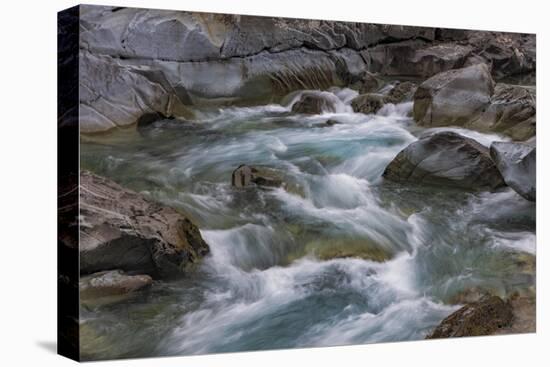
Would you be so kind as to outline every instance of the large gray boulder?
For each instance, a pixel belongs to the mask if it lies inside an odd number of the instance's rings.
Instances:
[[[494,142],[490,148],[490,154],[506,183],[509,186],[526,199],[532,201],[536,201],[536,148],[532,144],[512,142]]]
[[[420,84],[414,96],[413,116],[419,125],[428,127],[456,125],[461,126],[477,118],[489,104],[494,90],[494,83],[487,65],[483,64],[478,64],[464,68],[442,72],[432,77]]]
[[[202,238],[199,230],[187,217],[173,209],[153,202],[134,192],[126,189],[108,179],[82,170],[80,177],[80,271],[82,275],[101,271],[117,269],[162,277],[178,276],[184,274],[185,270],[198,261],[209,252],[209,247]]]
[[[489,155],[489,149],[472,139],[453,132],[441,132],[421,139],[412,143],[400,152],[385,169],[383,175],[386,179],[397,182],[405,182],[472,189],[478,190],[483,189],[494,189],[504,185],[502,176]]]

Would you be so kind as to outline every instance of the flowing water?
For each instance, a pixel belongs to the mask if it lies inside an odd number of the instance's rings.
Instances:
[[[192,354],[395,341],[421,339],[445,317],[458,308],[461,295],[483,289],[505,297],[513,293],[533,294],[535,282],[535,206],[509,189],[479,193],[433,187],[397,184],[382,180],[383,169],[400,150],[423,135],[440,130],[455,130],[488,146],[493,141],[507,138],[461,129],[424,129],[417,127],[409,116],[413,104],[387,105],[375,115],[354,114],[349,104],[356,93],[345,88],[322,92],[334,101],[337,112],[311,116],[291,114],[290,108],[300,94],[293,94],[279,105],[197,111],[197,121],[162,120],[140,130],[121,130],[104,136],[82,137],[81,167],[104,175],[153,199],[184,211],[196,222],[212,252],[185,280],[157,282],[150,291],[118,303],[81,308],[83,358],[105,358]],[[295,189],[232,189],[231,172],[242,163],[280,168]],[[324,124],[329,119],[339,123],[331,125]]]

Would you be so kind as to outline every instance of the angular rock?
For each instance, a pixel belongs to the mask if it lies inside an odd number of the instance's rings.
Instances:
[[[198,228],[187,217],[173,209],[153,202],[134,192],[126,189],[108,179],[83,170],[80,175],[80,270],[81,274],[88,274],[100,271],[117,269],[163,277],[181,276],[188,267],[197,262],[209,252],[209,246],[202,238]]]
[[[463,67],[466,61],[472,53],[472,47],[453,43],[445,43],[433,44],[420,41],[404,41],[404,42],[384,44],[375,47],[367,51],[370,68],[370,71],[374,72],[387,76],[411,76],[425,78],[430,77],[438,73],[449,70]]]
[[[352,100],[351,105],[354,111],[355,112],[367,114],[375,113],[387,102],[384,96],[380,94],[370,93],[366,93],[368,94],[363,94],[356,97]]]
[[[472,139],[453,132],[441,132],[421,139],[412,143],[400,152],[385,169],[383,175],[386,179],[397,182],[406,182],[455,187],[477,190],[482,189],[494,189],[504,185],[503,178],[489,154],[489,149]]]
[[[478,64],[464,68],[443,72],[436,75],[422,83],[416,91],[414,97],[413,116],[419,125],[429,127],[436,126],[463,125],[479,117],[484,110],[489,104],[494,90],[494,83],[487,65],[483,64]]]
[[[494,142],[490,148],[490,154],[497,167],[501,173],[505,183],[527,200],[536,201],[536,149],[533,145],[525,143],[509,142]]]
[[[534,87],[527,87],[498,83],[495,87],[494,93],[491,98],[490,104],[478,119],[466,125],[467,127],[485,131],[493,131],[503,133],[510,136],[516,140],[525,140],[536,135],[536,91]]]
[[[501,329],[508,327],[512,324],[513,318],[512,306],[497,296],[486,296],[477,302],[467,304],[443,320],[427,338],[430,339],[454,337],[473,336],[491,335],[497,332]]]
[[[535,71],[536,65],[536,38],[534,34],[507,33],[501,32],[486,32],[477,31],[468,33],[468,43],[475,49],[475,53],[481,57],[491,66],[492,74],[497,78],[531,72]]]
[[[112,270],[92,274],[80,278],[80,296],[81,300],[94,299],[113,296],[121,296],[148,288],[153,283],[153,279],[148,275],[128,275],[120,270]]]

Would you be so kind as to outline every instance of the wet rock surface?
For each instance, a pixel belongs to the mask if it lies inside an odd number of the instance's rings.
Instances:
[[[437,326],[433,332],[425,338],[432,339],[454,337],[491,335],[498,331],[511,326],[513,319],[513,315],[512,306],[507,302],[496,296],[485,296],[481,300],[467,304],[446,318]]]
[[[490,148],[490,153],[505,182],[509,186],[526,199],[532,201],[536,201],[536,149],[533,145],[525,143],[505,142],[494,142]]]
[[[120,270],[113,270],[91,274],[80,278],[80,299],[85,301],[87,300],[108,297],[124,296],[128,294],[146,289],[152,285],[153,279],[148,275],[129,275]]]
[[[198,228],[187,217],[173,209],[153,202],[134,192],[126,189],[106,178],[98,176],[90,172],[82,171],[80,177],[81,222],[80,227],[80,274],[88,274],[100,271],[118,269],[164,277],[181,276],[189,266],[197,262],[209,252],[209,246],[202,238]]]
[[[469,189],[494,189],[504,185],[503,179],[495,164],[490,157],[489,149],[472,139],[453,132],[441,132],[421,139],[411,144],[399,153],[386,168],[383,174],[385,178],[393,181],[457,187]]]

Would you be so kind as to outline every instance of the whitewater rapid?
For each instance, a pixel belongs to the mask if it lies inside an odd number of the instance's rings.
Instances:
[[[198,111],[196,122],[158,121],[143,134],[83,144],[82,165],[191,215],[212,251],[190,279],[154,286],[151,295],[123,306],[86,311],[85,317],[96,329],[106,331],[106,320],[120,320],[109,326],[109,347],[100,352],[107,356],[189,354],[422,339],[445,317],[460,306],[449,301],[469,289],[488,289],[501,296],[534,288],[534,270],[524,267],[525,257],[535,255],[534,206],[509,189],[493,192],[474,193],[442,188],[408,187],[383,181],[381,172],[399,151],[423,135],[448,129],[469,136],[485,145],[508,138],[457,128],[421,129],[410,118],[412,103],[387,104],[375,115],[354,114],[349,102],[358,94],[352,90],[335,88],[319,93],[333,102],[336,111],[308,116],[291,113],[291,108],[304,91],[291,94],[280,104],[252,107],[234,107]],[[281,190],[237,190],[230,186],[231,171],[241,164],[264,165],[284,171],[301,187],[300,193]],[[390,258],[383,262],[353,257],[322,258],[321,254],[332,253],[343,245],[352,252],[376,249]],[[149,335],[148,346],[116,342],[118,338],[135,333]],[[148,320],[127,322],[123,314],[155,306]],[[338,122],[327,126],[328,119]]]

